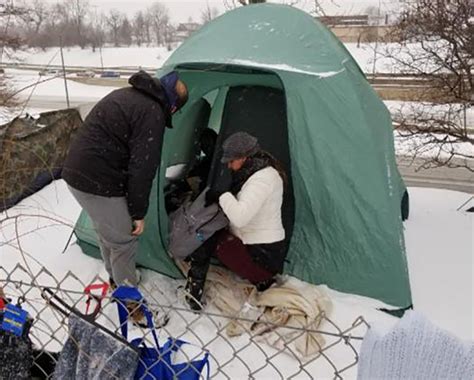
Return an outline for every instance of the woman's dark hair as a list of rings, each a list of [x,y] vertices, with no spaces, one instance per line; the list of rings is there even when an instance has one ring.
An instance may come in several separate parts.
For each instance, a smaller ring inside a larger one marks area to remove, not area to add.
[[[268,167],[273,167],[279,174],[282,179],[284,188],[288,185],[288,179],[284,167],[279,161],[268,152],[259,149],[257,152],[247,157],[247,159],[239,170],[232,172],[232,177],[231,192],[235,195],[239,192],[244,184],[249,178],[252,175],[258,171]]]
[[[270,153],[269,152],[264,150],[259,151],[253,155],[253,157],[262,158],[268,161],[270,166],[272,166],[279,174],[282,179],[285,188],[288,184],[288,177],[282,163],[277,159]]]

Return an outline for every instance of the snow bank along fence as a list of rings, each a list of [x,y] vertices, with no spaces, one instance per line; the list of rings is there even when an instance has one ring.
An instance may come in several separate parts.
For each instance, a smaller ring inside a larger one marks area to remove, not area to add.
[[[323,313],[317,317],[323,321],[318,328],[278,326],[262,321],[258,324],[262,336],[255,333],[255,321],[249,317],[231,316],[205,311],[195,315],[179,301],[179,291],[162,289],[145,287],[141,289],[156,320],[160,343],[171,337],[192,343],[196,349],[191,354],[181,353],[181,362],[191,362],[208,350],[210,365],[210,378],[229,379],[256,379],[263,378],[282,379],[343,378],[350,375],[354,376],[361,339],[369,327],[361,316],[345,327],[339,326]],[[43,267],[34,270],[28,265],[18,264],[10,270],[0,265],[0,287],[13,304],[20,300],[22,308],[28,312],[33,321],[29,334],[34,350],[33,371],[41,378],[49,378],[62,348],[68,336],[68,318],[57,312],[42,296],[46,287],[65,302],[84,314],[88,298],[91,313],[98,306],[97,298],[91,297],[81,290],[87,287],[73,272],[67,272],[60,278]],[[101,302],[100,311],[95,321],[120,336],[116,304],[107,295]],[[294,347],[294,343],[306,334],[318,334],[324,338],[324,345],[318,344],[318,353],[304,358]],[[150,329],[131,328],[136,336],[143,337],[152,344]],[[243,329],[240,336],[231,338],[226,330],[232,322]],[[100,283],[105,281],[97,276],[92,283]],[[200,378],[208,378],[205,369]]]

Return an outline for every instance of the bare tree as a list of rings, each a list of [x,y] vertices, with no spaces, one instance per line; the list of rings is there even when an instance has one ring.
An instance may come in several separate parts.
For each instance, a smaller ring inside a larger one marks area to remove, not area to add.
[[[152,41],[151,33],[152,27],[152,20],[151,16],[147,13],[146,12],[144,19],[144,29],[145,37],[147,45],[150,45]]]
[[[34,0],[30,7],[26,8],[27,12],[21,16],[21,18],[25,25],[30,35],[37,35],[50,14],[50,8],[48,4],[43,1],[39,0]]]
[[[151,27],[155,35],[156,44],[161,45],[167,42],[166,39],[166,31],[169,27],[169,13],[168,9],[163,3],[155,2],[148,10],[148,15],[149,13],[151,23]]]
[[[83,49],[87,42],[85,38],[84,30],[85,21],[90,9],[88,0],[66,0],[66,6],[67,6],[76,29],[77,35],[77,42]]]
[[[45,17],[37,33],[34,32],[30,29],[25,32],[25,39],[30,47],[39,47],[43,49],[53,46],[57,46],[62,35],[63,44],[68,45],[76,44],[75,36],[75,31],[70,21],[69,13],[67,11],[67,7],[60,3],[48,6],[45,15]],[[39,10],[46,5],[43,4],[38,4]]]
[[[56,3],[53,7],[52,12],[53,16],[51,19],[51,23],[53,27],[55,27],[59,24],[67,24],[71,22],[71,19],[70,14],[68,10],[67,4],[63,3]]]
[[[32,37],[27,36],[28,43],[32,46],[48,47],[49,46],[58,46],[58,42],[65,46],[79,45],[83,49],[89,42],[91,24],[87,22],[90,16],[88,0],[64,0],[53,5],[47,6],[44,1],[39,0],[34,3],[35,7],[30,13],[35,15],[28,21],[33,22],[39,28],[37,33],[30,28],[29,32]]]
[[[119,46],[119,34],[120,28],[122,24],[123,15],[118,11],[115,9],[111,9],[113,10],[110,10],[109,14],[106,19],[107,24],[109,27],[113,42],[115,46]]]
[[[208,1],[206,1],[206,5],[205,7],[201,12],[201,18],[202,24],[205,24],[209,22],[215,18],[219,15],[219,11],[216,7],[212,7],[210,6]]]
[[[1,24],[0,25],[0,63],[2,62],[5,55],[8,56],[10,55],[10,51],[19,49],[23,41],[19,33],[15,29],[15,23],[18,17],[23,16],[26,10],[15,7],[12,2],[7,2],[3,4],[4,6],[3,11],[0,15]]]
[[[22,46],[23,40],[19,34],[14,31],[9,31],[7,27],[3,30],[0,30],[0,43],[1,47],[0,52],[0,62],[2,62],[4,56],[11,56],[10,52],[18,50]]]
[[[26,8],[20,9],[14,6],[13,7],[13,2],[9,2],[4,5],[3,11],[0,15],[1,26],[0,27],[0,63],[5,56],[12,58],[15,52],[22,47],[23,41],[21,37],[13,27],[16,21],[19,17],[23,17],[26,12]],[[10,114],[18,105],[18,101],[15,97],[15,92],[11,83],[2,72],[0,75],[0,116],[5,116]]]
[[[413,156],[424,154],[425,158],[424,168],[444,165],[452,167],[464,167],[474,171],[474,142],[473,124],[469,124],[469,115],[473,102],[474,29],[472,22],[472,6],[469,0],[453,0],[447,1],[419,0],[406,5],[394,32],[399,42],[394,44],[388,44],[381,55],[392,61],[396,70],[402,73],[409,73],[417,76],[420,86],[414,103],[406,104],[394,112],[394,119],[400,134],[411,142]],[[461,144],[469,149],[458,149]],[[395,36],[388,36],[393,40]]]
[[[122,22],[119,29],[119,33],[118,37],[119,37],[120,44],[127,46],[130,46],[132,43],[132,27],[127,17],[124,15],[123,19],[122,17]]]
[[[92,48],[92,51],[95,52],[97,47],[102,47],[106,40],[105,29],[106,31],[106,18],[102,12],[100,15],[94,14],[91,21],[89,25],[88,39]]]
[[[141,45],[146,39],[146,24],[145,17],[142,11],[138,11],[135,15],[132,24],[132,33],[138,46],[142,46]]]

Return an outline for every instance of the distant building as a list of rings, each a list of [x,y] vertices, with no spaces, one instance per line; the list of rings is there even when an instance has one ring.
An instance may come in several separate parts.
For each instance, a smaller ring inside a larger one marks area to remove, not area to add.
[[[327,26],[332,27],[336,26],[341,27],[364,26],[368,25],[369,15],[347,15],[345,16],[325,16],[319,17],[320,21]]]
[[[394,15],[387,14],[375,15],[367,15],[363,14],[359,15],[339,16],[324,16],[318,18],[324,24],[330,27],[351,27],[374,26],[384,26],[393,24],[395,20]]]
[[[388,15],[368,15],[363,14],[359,15],[327,16],[317,18],[324,24],[343,42],[351,43],[356,42],[372,42],[385,38],[389,35],[393,21]]]
[[[181,42],[188,38],[191,34],[200,29],[202,25],[198,23],[194,22],[189,22],[187,23],[182,23],[178,25],[174,34],[174,38],[175,42]]]

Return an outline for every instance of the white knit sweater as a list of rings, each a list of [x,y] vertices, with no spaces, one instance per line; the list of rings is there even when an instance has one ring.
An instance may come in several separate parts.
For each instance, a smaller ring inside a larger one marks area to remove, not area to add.
[[[221,195],[219,202],[222,209],[230,221],[231,232],[236,236],[242,240],[244,244],[265,244],[272,243],[284,240],[285,236],[285,232],[282,224],[281,211],[283,196],[283,182],[277,170],[272,167],[268,167],[258,171],[249,177],[236,197],[228,192]]]
[[[464,342],[435,326],[428,320],[420,314],[409,310],[392,330],[383,336],[374,326],[367,332],[361,347],[357,380],[373,380],[392,379],[409,380],[413,379],[446,380],[450,379],[469,380],[474,379],[474,342]]]

